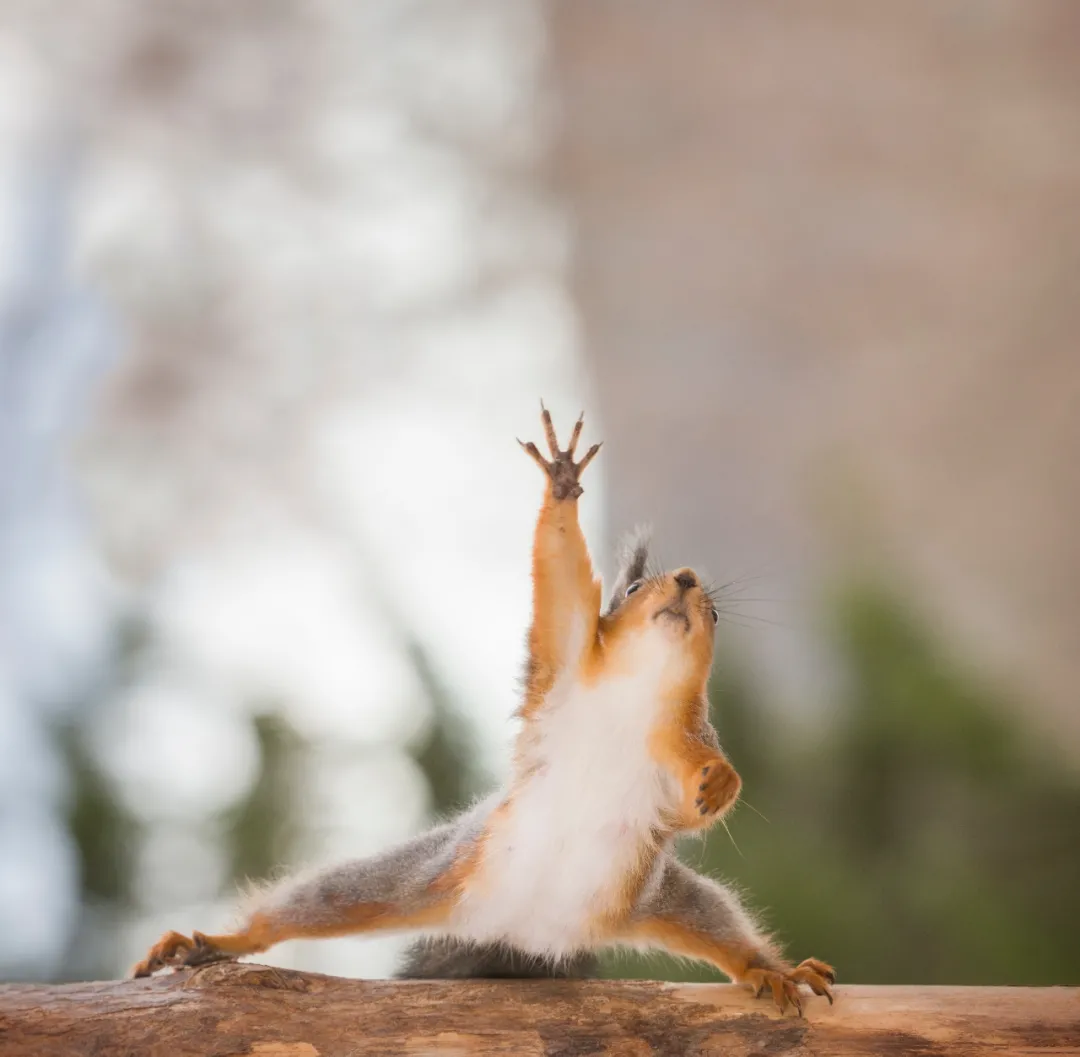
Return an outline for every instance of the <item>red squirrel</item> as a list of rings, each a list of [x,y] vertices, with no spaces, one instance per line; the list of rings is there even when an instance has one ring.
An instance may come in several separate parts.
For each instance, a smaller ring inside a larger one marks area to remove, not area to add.
[[[521,446],[543,472],[546,484],[532,550],[533,612],[520,727],[507,785],[454,819],[381,854],[287,879],[256,893],[239,929],[219,935],[166,933],[132,972],[143,977],[164,966],[192,966],[259,953],[285,940],[392,930],[418,932],[444,951],[503,950],[557,970],[607,946],[657,949],[707,962],[760,995],[767,989],[778,1007],[802,1011],[801,983],[832,1001],[833,968],[811,957],[794,967],[757,927],[731,890],[679,863],[672,852],[676,836],[712,826],[737,801],[742,781],[722,751],[707,716],[706,689],[712,663],[716,608],[696,574],[688,568],[648,576],[644,545],[631,550],[612,604],[602,610],[601,591],[578,520],[581,475],[601,447],[596,443],[575,463],[583,419],[577,419],[566,450],[559,449],[550,414],[541,408],[550,460],[532,442]]]

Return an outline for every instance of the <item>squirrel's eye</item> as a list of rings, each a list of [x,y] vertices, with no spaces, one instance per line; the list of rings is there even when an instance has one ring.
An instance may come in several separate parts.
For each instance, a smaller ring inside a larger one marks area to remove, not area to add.
[[[714,607],[711,611],[714,625],[717,625],[719,620],[719,615],[718,610]]]
[[[626,588],[625,595],[627,598],[642,586],[642,582],[640,580],[632,583]]]

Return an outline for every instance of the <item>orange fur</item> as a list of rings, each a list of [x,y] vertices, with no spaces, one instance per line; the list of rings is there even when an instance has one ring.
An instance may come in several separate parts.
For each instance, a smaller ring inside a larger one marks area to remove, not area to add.
[[[590,653],[595,647],[601,599],[601,583],[595,576],[587,546],[579,525],[576,498],[556,499],[549,480],[536,528],[532,553],[533,619],[529,634],[530,667],[526,678],[525,697],[518,714],[528,721],[541,706],[558,673],[567,665],[571,634],[579,634],[585,651]],[[580,628],[574,629],[574,620],[580,621]]]
[[[662,695],[670,703],[650,737],[649,750],[656,762],[670,773],[682,792],[679,810],[665,821],[667,828],[642,846],[637,866],[623,879],[613,905],[597,911],[597,921],[612,924],[628,914],[655,859],[660,843],[674,832],[696,830],[712,825],[737,797],[741,780],[725,757],[698,735],[708,724],[706,688],[713,657],[713,624],[700,586],[681,594],[673,577],[693,571],[684,568],[646,584],[609,616],[601,616],[601,591],[577,517],[578,473],[597,450],[593,448],[579,467],[573,464],[573,452],[582,425],[578,421],[566,452],[559,451],[549,414],[543,411],[543,423],[553,462],[543,459],[534,445],[522,445],[547,476],[543,502],[537,521],[532,550],[533,620],[529,634],[529,658],[524,699],[518,714],[525,721],[515,746],[516,782],[528,780],[530,761],[541,740],[535,722],[560,673],[588,685],[607,678],[634,673],[634,640],[655,617],[657,606],[681,602],[687,610],[686,665]],[[482,839],[486,839],[498,821],[493,816]]]
[[[703,829],[715,823],[737,798],[742,782],[725,755],[704,739],[703,732],[708,729],[708,702],[706,690],[713,654],[712,618],[689,602],[686,610],[698,623],[688,637],[686,666],[662,692],[667,705],[649,738],[649,754],[675,779],[683,793],[679,810],[668,821],[673,832]],[[672,586],[674,576],[692,571],[683,569],[645,585],[610,617],[599,619],[597,645],[583,659],[579,677],[587,684],[634,670],[633,639],[660,606],[670,602],[678,594]]]
[[[618,929],[630,916],[652,871],[661,849],[662,843],[667,834],[658,830],[653,832],[651,841],[641,844],[638,860],[635,867],[623,876],[611,904],[597,911],[593,919],[592,927],[598,939],[610,934]]]
[[[805,983],[817,994],[827,997],[831,1005],[833,998],[830,985],[835,981],[835,972],[831,966],[817,959],[808,958],[792,969],[769,944],[763,949],[722,942],[682,921],[657,915],[631,922],[618,936],[623,942],[642,943],[663,948],[671,953],[708,962],[717,968],[734,981],[748,986],[759,996],[767,986],[781,1013],[789,1003],[801,1014],[802,1006],[799,990],[799,983]]]
[[[679,810],[671,821],[671,828],[676,831],[694,830],[711,826],[735,803],[741,788],[741,779],[725,756],[700,738],[701,722],[695,718],[701,709],[689,706],[674,710],[672,719],[655,727],[649,739],[649,749],[654,758],[674,776],[680,787],[682,794]]]
[[[513,811],[516,797],[544,765],[540,715],[559,678],[591,685],[616,676],[633,678],[640,667],[637,646],[643,641],[657,643],[655,627],[671,628],[671,658],[661,653],[664,684],[656,700],[658,717],[648,736],[647,752],[681,789],[680,807],[644,836],[619,868],[624,872],[605,888],[606,906],[591,908],[590,930],[599,942],[605,938],[652,941],[675,952],[707,960],[738,980],[756,981],[753,951],[724,945],[682,923],[657,917],[634,921],[630,918],[658,858],[673,833],[710,826],[736,799],[741,780],[709,738],[706,687],[713,656],[713,623],[709,600],[689,569],[649,579],[608,616],[601,616],[601,591],[578,520],[579,475],[599,448],[595,444],[578,464],[572,460],[581,425],[579,420],[566,451],[559,451],[548,412],[542,414],[553,460],[546,461],[532,444],[522,445],[548,476],[532,548],[533,619],[529,634],[529,659],[512,784],[478,836],[461,846],[453,863],[429,885],[420,904],[405,908],[386,903],[364,903],[333,908],[332,924],[291,923],[271,913],[255,913],[244,930],[216,936],[165,934],[135,971],[138,976],[181,959],[187,964],[260,952],[277,943],[292,938],[336,936],[380,929],[422,928],[446,923],[467,889],[483,900],[489,878],[483,876],[490,840]],[[804,964],[797,969],[816,991],[822,968]]]
[[[341,916],[331,924],[305,924],[281,921],[265,913],[255,913],[246,927],[233,933],[210,935],[194,932],[190,938],[174,931],[167,932],[149,951],[147,957],[131,970],[135,977],[148,975],[161,965],[172,963],[178,954],[199,950],[208,951],[207,960],[241,957],[262,952],[279,943],[293,939],[337,937],[376,930],[398,930],[419,928],[440,924],[448,917],[452,903],[445,899],[406,912],[389,903],[360,903],[341,908]]]
[[[495,831],[501,819],[505,818],[511,809],[513,801],[513,794],[509,793],[491,814],[481,832],[473,841],[461,848],[450,867],[432,882],[431,889],[437,892],[446,893],[451,900],[451,906],[460,898],[465,889],[475,882],[483,873],[485,846]]]
[[[631,922],[622,930],[619,938],[632,942],[643,942],[662,947],[674,954],[706,961],[713,965],[735,981],[741,981],[754,964],[757,953],[754,949],[721,943],[704,933],[696,931],[685,923],[660,916],[654,916]]]

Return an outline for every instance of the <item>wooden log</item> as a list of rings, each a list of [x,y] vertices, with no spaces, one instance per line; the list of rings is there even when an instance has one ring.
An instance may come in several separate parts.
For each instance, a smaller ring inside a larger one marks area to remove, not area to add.
[[[604,1055],[829,1055],[872,1054],[901,1055],[1080,1054],[1080,988],[838,986],[835,1007],[820,998],[806,997],[804,1018],[779,1014],[770,1004],[729,985],[685,985],[632,981],[530,981],[402,982],[349,980],[251,965],[225,964],[150,979],[50,986],[12,985],[0,988],[0,1053],[5,1057],[87,1055],[167,1057],[347,1057],[391,1054],[493,1057]]]

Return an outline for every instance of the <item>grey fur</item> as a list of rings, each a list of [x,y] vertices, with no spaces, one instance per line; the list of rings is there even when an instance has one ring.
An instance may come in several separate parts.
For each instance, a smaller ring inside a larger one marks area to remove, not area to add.
[[[703,708],[706,721],[700,726],[696,732],[701,741],[716,750],[722,752],[722,749],[717,732],[708,719],[709,713],[708,699],[703,702]]]
[[[349,909],[358,903],[379,902],[414,910],[424,904],[426,885],[450,865],[463,843],[475,839],[496,800],[491,797],[460,817],[389,851],[364,860],[356,860],[284,882],[263,893],[255,908],[259,913],[301,924],[330,927],[347,919]],[[733,891],[693,871],[666,852],[660,855],[631,915],[631,919],[658,916],[714,938],[721,943],[758,951],[755,963],[762,968],[782,968],[784,963],[768,938],[761,934]],[[599,974],[595,953],[584,951],[567,960],[555,961],[500,944],[474,944],[448,937],[434,937],[412,944],[395,976],[405,979],[502,978],[589,978]]]
[[[611,616],[624,601],[626,589],[635,581],[644,578],[648,565],[651,533],[646,527],[640,527],[625,538],[620,549],[619,570],[617,574],[604,616]]]
[[[756,949],[756,967],[783,970],[785,964],[768,937],[761,934],[736,894],[729,888],[697,873],[669,855],[665,855],[634,909],[632,916],[643,918],[657,916],[707,935],[723,944]]]
[[[450,866],[462,848],[479,837],[489,814],[501,801],[496,793],[456,818],[387,852],[286,880],[258,894],[253,911],[298,924],[332,927],[347,922],[351,906],[372,902],[413,911],[424,906],[429,896],[429,885]],[[658,916],[709,936],[726,945],[758,951],[754,964],[764,968],[783,968],[783,961],[768,937],[762,936],[734,893],[727,888],[690,870],[666,851],[660,854],[631,915],[631,919]],[[598,963],[594,953],[586,950],[558,962],[500,943],[473,944],[456,938],[434,935],[409,946],[396,976],[404,979],[493,978],[584,978],[598,975]],[[641,528],[625,540],[621,552],[620,566],[605,615],[616,613],[630,584],[647,576],[650,536]],[[719,750],[716,733],[706,719],[697,736]],[[631,931],[626,942],[635,943]]]
[[[331,927],[342,919],[353,904],[370,902],[415,909],[425,904],[429,884],[451,865],[460,848],[478,837],[487,816],[499,800],[494,795],[456,818],[394,848],[366,859],[358,859],[288,878],[255,895],[249,911],[280,916],[292,922]]]
[[[423,905],[427,885],[449,867],[462,845],[476,838],[499,797],[488,797],[460,816],[384,853],[285,879],[278,884],[254,894],[250,911],[280,916],[296,923],[331,926],[354,904],[366,902],[380,902],[414,909]],[[395,976],[404,979],[519,978],[584,978],[598,975],[596,958],[586,952],[558,963],[500,944],[473,944],[447,937],[435,937],[412,944]]]
[[[585,953],[557,963],[525,953],[509,946],[493,944],[470,944],[451,938],[438,938],[415,943],[406,950],[402,965],[394,975],[400,979],[445,979],[492,978],[537,979],[546,978],[575,979],[596,977],[599,964],[593,955]]]
[[[754,948],[758,951],[756,962],[762,968],[783,969],[784,963],[768,939],[760,934],[735,893],[728,888],[695,872],[667,853],[658,861],[630,919],[658,916],[668,921],[683,924],[724,944]],[[410,947],[396,976],[405,979],[514,978],[590,978],[598,975],[599,963],[592,952],[583,952],[567,962],[555,963],[506,946],[491,944],[470,944],[447,937],[418,942]]]

